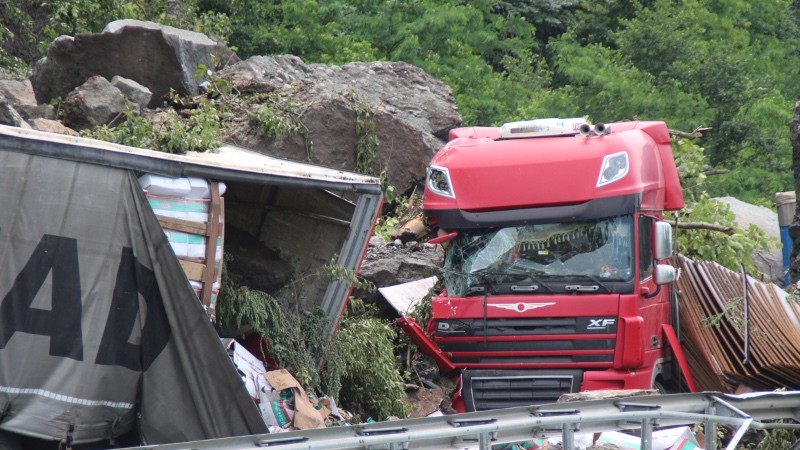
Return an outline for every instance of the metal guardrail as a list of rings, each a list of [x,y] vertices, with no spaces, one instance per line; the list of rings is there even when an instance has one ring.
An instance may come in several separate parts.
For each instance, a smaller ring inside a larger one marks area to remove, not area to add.
[[[493,445],[561,435],[564,449],[574,448],[575,433],[589,433],[616,430],[639,430],[642,450],[652,450],[652,431],[657,428],[703,423],[706,430],[722,425],[737,429],[725,449],[733,450],[748,429],[800,428],[796,423],[766,423],[762,421],[778,419],[794,419],[800,416],[800,391],[749,394],[740,396],[710,392],[702,393],[645,396],[585,401],[503,409],[436,417],[403,420],[274,434],[246,436],[173,444],[137,447],[138,450],[244,450],[264,448],[283,450],[348,450],[471,449],[488,450]],[[718,449],[716,433],[705,433],[705,449]]]

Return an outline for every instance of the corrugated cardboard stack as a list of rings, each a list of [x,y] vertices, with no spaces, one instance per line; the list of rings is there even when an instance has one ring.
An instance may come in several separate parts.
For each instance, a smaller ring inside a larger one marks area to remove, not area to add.
[[[209,316],[213,319],[217,295],[220,287],[224,237],[224,198],[225,184],[217,182],[211,182],[198,178],[171,178],[150,174],[145,174],[139,178],[148,200],[164,230],[170,244],[181,264],[187,277]],[[217,245],[207,245],[210,241]]]

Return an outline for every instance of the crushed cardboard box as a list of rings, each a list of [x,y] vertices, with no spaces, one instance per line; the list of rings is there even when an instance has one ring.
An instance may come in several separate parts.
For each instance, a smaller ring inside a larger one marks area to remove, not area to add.
[[[279,400],[287,404],[286,400],[280,400],[280,393],[290,390],[293,395],[293,399],[292,426],[296,429],[303,430],[308,429],[321,428],[325,428],[325,419],[331,412],[324,406],[318,410],[311,401],[307,393],[296,379],[285,368],[272,371],[268,371],[264,375],[268,385],[263,388],[271,397],[273,403],[276,392]]]

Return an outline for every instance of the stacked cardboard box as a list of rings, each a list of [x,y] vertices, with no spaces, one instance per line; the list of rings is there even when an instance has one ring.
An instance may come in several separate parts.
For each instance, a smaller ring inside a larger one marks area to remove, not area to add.
[[[220,288],[224,235],[224,201],[222,197],[226,188],[223,183],[213,182],[198,178],[171,178],[146,173],[139,180],[151,206],[163,228],[174,253],[178,258],[191,285],[209,315],[213,320],[217,294]]]

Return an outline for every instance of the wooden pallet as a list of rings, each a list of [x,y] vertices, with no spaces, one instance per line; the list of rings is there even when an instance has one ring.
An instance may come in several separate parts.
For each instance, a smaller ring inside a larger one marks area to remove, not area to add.
[[[208,221],[203,223],[181,219],[157,215],[158,220],[163,228],[192,234],[204,236],[206,241],[205,257],[203,263],[179,258],[180,263],[189,280],[199,280],[202,284],[202,291],[200,300],[210,317],[214,318],[214,305],[211,301],[213,293],[213,285],[221,283],[221,262],[219,267],[215,266],[217,244],[217,239],[223,239],[223,249],[224,247],[224,199],[219,195],[219,182],[210,182],[211,196],[209,206],[209,214]]]

